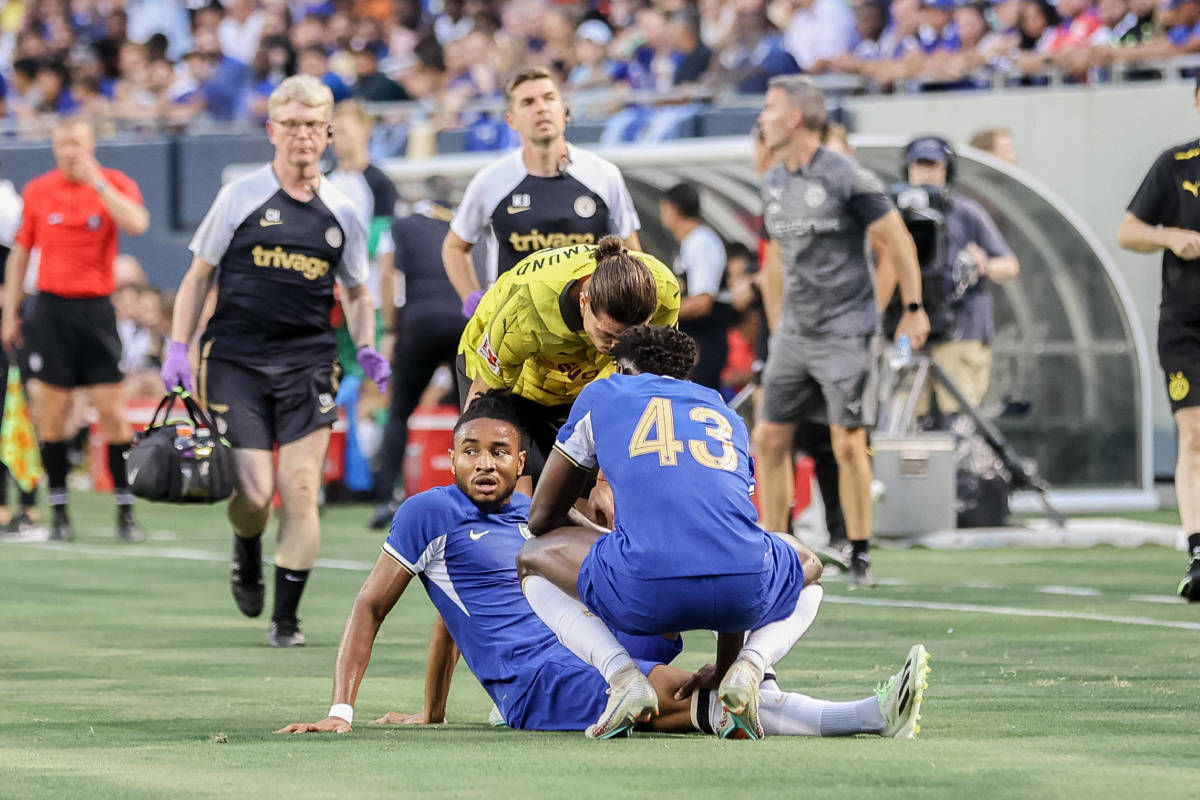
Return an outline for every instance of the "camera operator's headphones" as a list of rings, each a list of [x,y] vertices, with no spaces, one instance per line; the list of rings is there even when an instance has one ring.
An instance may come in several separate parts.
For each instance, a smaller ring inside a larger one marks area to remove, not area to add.
[[[919,137],[913,140],[904,148],[901,167],[901,175],[907,182],[908,167],[916,159],[912,157],[913,150],[919,145],[929,146],[926,143],[933,143],[945,156],[946,170],[946,181],[948,185],[954,182],[957,171],[957,155],[952,145],[947,140],[937,136],[930,135]]]

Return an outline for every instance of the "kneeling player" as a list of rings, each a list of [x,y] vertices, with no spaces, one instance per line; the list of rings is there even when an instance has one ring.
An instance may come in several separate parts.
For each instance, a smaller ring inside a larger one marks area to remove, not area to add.
[[[491,392],[476,399],[456,426],[452,459],[456,485],[429,490],[408,500],[397,513],[383,552],[355,601],[337,656],[332,709],[323,722],[291,724],[278,732],[351,731],[355,698],[379,627],[414,575],[418,575],[474,673],[513,728],[544,730],[580,730],[597,717],[605,705],[605,683],[599,674],[555,641],[554,634],[537,618],[521,594],[515,570],[516,556],[523,543],[528,497],[512,493],[524,460],[515,412],[501,393]],[[904,668],[875,695],[856,702],[836,703],[764,689],[763,724],[769,734],[816,735],[876,734],[908,737],[915,731],[922,679],[917,645]],[[721,704],[706,691],[679,695],[690,674],[650,660],[636,663],[666,700],[650,728],[663,731],[716,731],[728,726]],[[427,702],[424,720],[439,722],[449,684],[442,679]],[[600,729],[599,735],[629,732],[627,727]],[[394,721],[397,715],[389,714],[380,721]]]
[[[640,326],[624,331],[612,353],[619,373],[584,387],[561,431],[531,504],[530,529],[539,538],[524,545],[518,563],[524,592],[531,606],[571,651],[597,668],[610,684],[610,699],[596,729],[621,730],[659,710],[660,693],[642,674],[609,629],[637,635],[703,629],[719,631],[716,677],[720,677],[719,696],[729,715],[720,735],[758,737],[764,734],[758,711],[763,673],[784,657],[815,618],[822,596],[819,559],[792,538],[765,533],[758,525],[750,496],[753,481],[745,426],[714,391],[685,380],[697,357],[694,341],[676,329]],[[615,531],[606,535],[575,525],[568,516],[573,497],[598,465],[612,487],[616,510]],[[915,667],[917,685],[923,683],[927,657],[922,648]]]

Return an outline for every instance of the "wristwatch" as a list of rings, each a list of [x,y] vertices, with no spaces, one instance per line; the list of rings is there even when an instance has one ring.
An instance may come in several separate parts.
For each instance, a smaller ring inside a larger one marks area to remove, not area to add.
[[[922,307],[921,303],[917,302],[910,302],[905,305],[905,311],[909,313],[920,311]]]

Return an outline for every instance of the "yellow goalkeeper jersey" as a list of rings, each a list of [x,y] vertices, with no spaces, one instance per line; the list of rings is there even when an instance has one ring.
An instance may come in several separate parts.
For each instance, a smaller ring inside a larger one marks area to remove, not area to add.
[[[547,406],[570,404],[588,382],[615,371],[611,359],[597,350],[584,332],[578,304],[570,300],[569,291],[576,281],[591,274],[596,266],[592,255],[595,245],[575,245],[535,252],[498,277],[497,282],[485,293],[461,337],[459,351],[464,357],[467,376],[473,380],[480,376],[492,388],[507,388],[520,396]],[[658,305],[650,324],[672,326],[677,325],[681,291],[676,277],[668,267],[651,255],[629,251],[651,271],[658,288]]]

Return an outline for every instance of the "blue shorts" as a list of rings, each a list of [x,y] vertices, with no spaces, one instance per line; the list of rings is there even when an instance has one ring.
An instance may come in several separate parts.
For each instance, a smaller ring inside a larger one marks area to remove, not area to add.
[[[580,568],[577,589],[580,599],[611,628],[624,633],[642,635],[695,630],[714,630],[718,632],[748,631],[787,617],[794,611],[804,580],[800,557],[790,545],[773,534],[763,533],[769,541],[762,572],[756,573],[652,579],[633,578],[611,565],[616,559],[607,558],[606,537],[600,537],[590,550]]]
[[[574,731],[583,730],[598,720],[606,705],[608,684],[599,671],[577,658],[564,647],[556,644],[538,671],[524,696],[507,708],[501,707],[506,723],[514,729],[546,731]],[[660,663],[641,659],[635,656],[635,662],[645,675]]]

